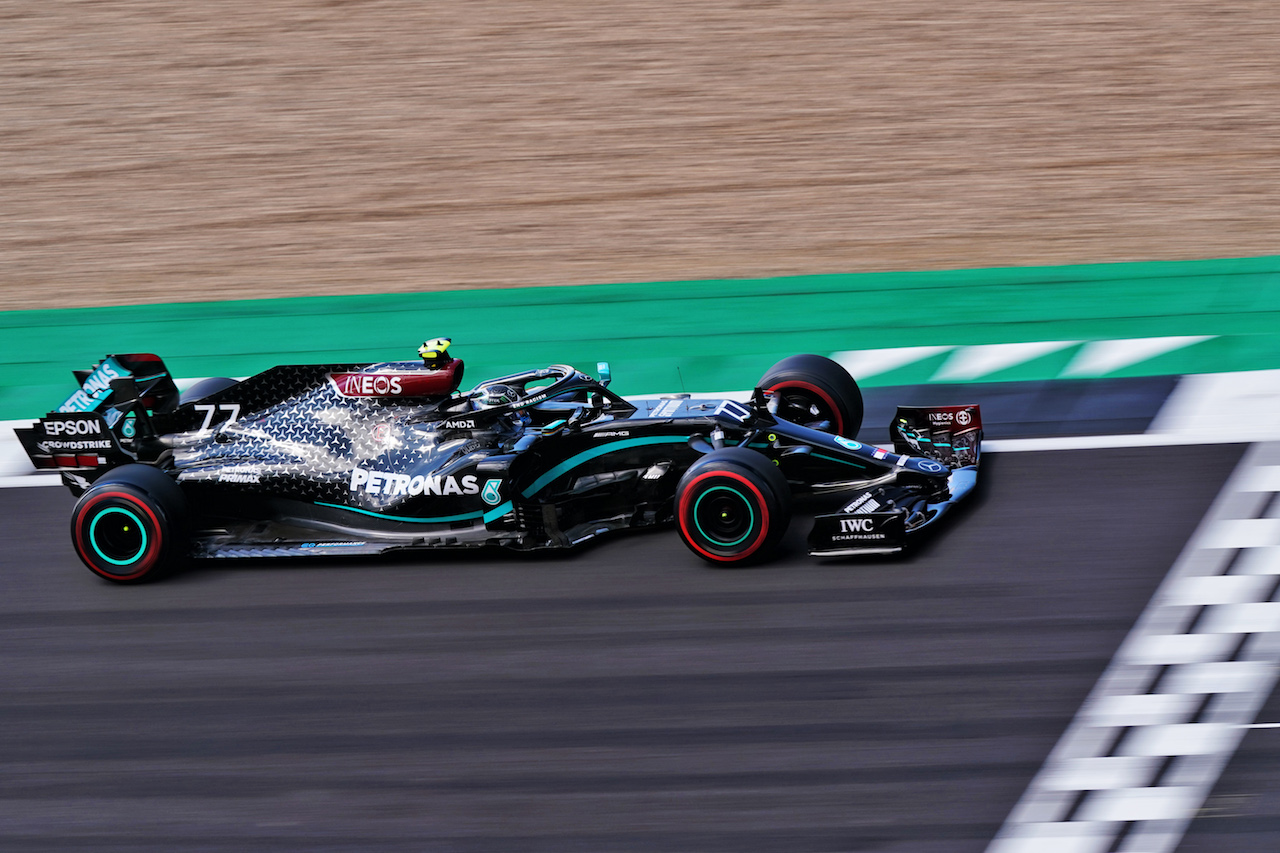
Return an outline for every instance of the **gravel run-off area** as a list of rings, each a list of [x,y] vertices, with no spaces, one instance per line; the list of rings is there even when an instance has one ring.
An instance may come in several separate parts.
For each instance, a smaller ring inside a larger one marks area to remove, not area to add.
[[[483,0],[446,4],[407,1],[134,2],[0,4],[0,309],[629,281],[695,280],[898,269],[941,269],[1277,254],[1280,208],[1280,3],[1129,0],[981,0],[969,3],[784,0],[686,2]]]

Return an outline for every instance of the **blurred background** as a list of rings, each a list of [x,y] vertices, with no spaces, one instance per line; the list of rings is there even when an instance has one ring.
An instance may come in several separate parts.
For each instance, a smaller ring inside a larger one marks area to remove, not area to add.
[[[179,378],[253,373],[282,361],[410,359],[422,338],[451,334],[472,380],[540,363],[612,361],[618,391],[746,390],[770,363],[797,350],[833,355],[865,382],[872,429],[899,403],[981,402],[994,438],[1066,443],[1006,446],[984,460],[985,493],[958,522],[907,560],[810,560],[796,523],[777,562],[739,573],[705,569],[668,530],[545,560],[485,555],[198,568],[151,587],[107,589],[80,566],[64,533],[72,500],[63,488],[0,489],[0,848],[11,850],[788,851],[982,852],[1021,798],[1253,440],[1280,436],[1280,261],[1275,257],[1280,216],[1280,7],[1272,2],[806,2],[802,0],[659,2],[300,0],[195,3],[157,2],[0,2],[0,419],[34,419],[74,390],[70,374],[111,352],[157,351]],[[1195,816],[1179,851],[1273,851],[1280,843],[1279,734],[1252,729]],[[1111,812],[1096,836],[1054,850],[1125,850],[1130,812]],[[1128,791],[1166,779],[1176,755],[1146,755],[1152,770]],[[0,476],[26,460],[0,446]],[[1280,720],[1274,697],[1257,719]]]

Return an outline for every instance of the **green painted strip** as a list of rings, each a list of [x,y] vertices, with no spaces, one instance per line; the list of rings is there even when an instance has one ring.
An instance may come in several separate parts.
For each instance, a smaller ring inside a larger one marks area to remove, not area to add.
[[[141,351],[161,354],[175,376],[248,375],[281,363],[353,362],[414,359],[421,340],[442,335],[454,338],[453,353],[466,360],[469,382],[549,363],[570,363],[589,371],[598,360],[610,361],[621,393],[746,389],[778,358],[797,352],[823,353],[925,345],[961,346],[1038,341],[1081,341],[1208,334],[1216,338],[1107,375],[1148,375],[1280,367],[1280,256],[1258,258],[922,272],[800,276],[738,281],[670,282],[336,297],[0,312],[0,360],[7,381],[0,388],[0,418],[35,417],[74,390],[70,370],[87,367],[108,353]],[[1070,348],[981,379],[1056,378],[1076,351]],[[947,357],[946,353],[866,380],[871,386],[928,381]]]

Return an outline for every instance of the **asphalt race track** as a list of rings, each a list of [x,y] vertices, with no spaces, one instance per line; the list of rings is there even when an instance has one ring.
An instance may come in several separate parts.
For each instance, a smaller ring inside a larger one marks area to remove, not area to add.
[[[1168,570],[1241,454],[1239,445],[988,455],[985,494],[929,547],[907,560],[817,561],[802,554],[803,528],[793,527],[784,560],[738,572],[706,568],[669,531],[619,538],[570,556],[455,555],[367,562],[222,563],[143,588],[121,588],[99,581],[79,564],[67,539],[70,494],[52,487],[0,490],[4,543],[0,610],[0,850],[366,851],[983,851]],[[1280,827],[1272,769],[1280,752],[1280,729],[1250,733],[1179,850],[1274,850]],[[1259,720],[1280,720],[1274,696]]]

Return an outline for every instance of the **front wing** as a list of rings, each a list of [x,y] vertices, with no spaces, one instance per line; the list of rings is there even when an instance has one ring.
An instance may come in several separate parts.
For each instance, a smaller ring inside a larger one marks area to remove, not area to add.
[[[898,553],[905,549],[917,533],[935,525],[954,510],[976,487],[982,435],[980,408],[976,405],[938,407],[899,407],[891,428],[895,452],[923,457],[945,467],[948,472],[944,490],[927,491],[893,483],[882,483],[855,490],[839,512],[816,516],[808,541],[810,554],[817,556],[839,556]]]

